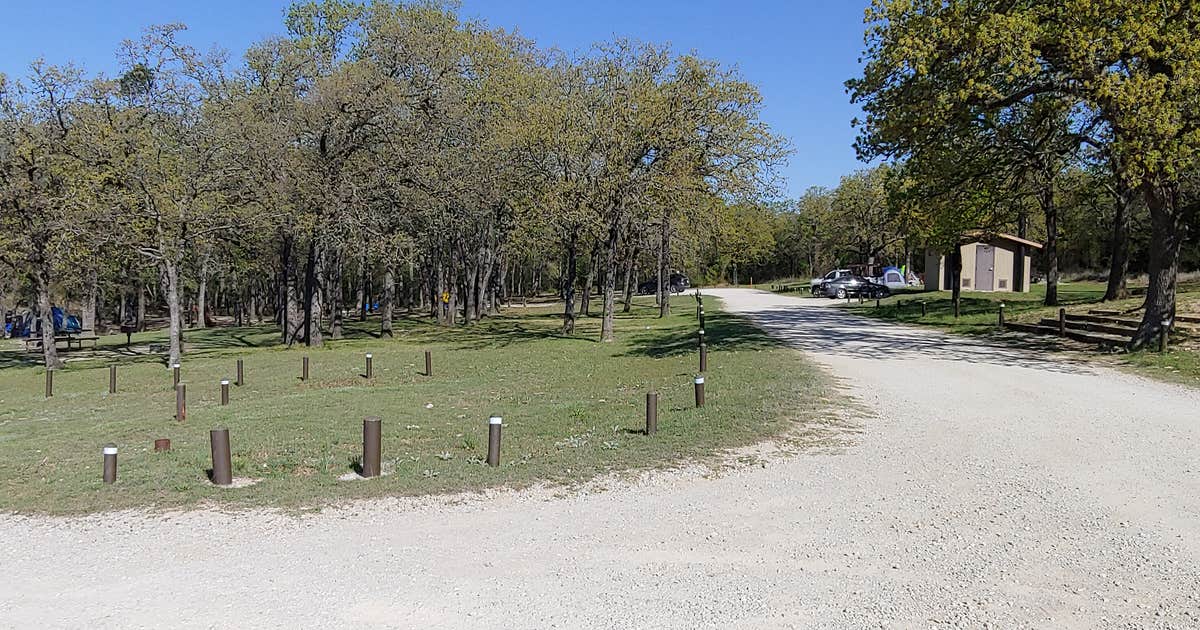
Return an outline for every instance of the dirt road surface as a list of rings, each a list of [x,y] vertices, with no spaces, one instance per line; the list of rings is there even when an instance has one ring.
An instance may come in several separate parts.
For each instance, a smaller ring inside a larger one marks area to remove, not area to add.
[[[1052,356],[857,319],[821,300],[784,297],[745,289],[712,292],[830,370],[845,398],[866,413],[849,446],[836,452],[800,453],[713,477],[689,472],[659,473],[597,493],[503,492],[453,503],[441,499],[375,501],[298,518],[263,512],[98,515],[75,520],[0,516],[0,626],[16,628],[876,628],[885,627],[1200,628],[1200,393]]]

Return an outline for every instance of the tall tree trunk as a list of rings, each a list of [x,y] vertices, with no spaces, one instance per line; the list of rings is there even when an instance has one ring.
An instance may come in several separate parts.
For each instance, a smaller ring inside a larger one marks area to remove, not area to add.
[[[202,260],[198,281],[197,295],[196,299],[198,312],[196,327],[203,329],[207,327],[207,323],[206,310],[208,306],[207,302],[208,298],[207,292],[208,278],[208,259],[206,255]]]
[[[658,284],[659,306],[660,310],[659,318],[670,316],[670,215],[667,211],[663,217],[661,227],[658,264]]]
[[[319,347],[323,345],[323,338],[320,328],[320,320],[322,314],[318,273],[318,252],[315,241],[310,242],[305,268],[303,327],[303,338],[306,346]]]
[[[1152,344],[1162,330],[1174,326],[1179,251],[1184,237],[1183,214],[1178,207],[1178,184],[1171,182],[1164,186],[1147,187],[1144,192],[1150,211],[1152,228],[1148,270],[1149,281],[1144,307],[1144,316],[1130,344],[1131,349],[1138,349]]]
[[[1119,175],[1115,184],[1114,199],[1115,204],[1112,230],[1110,238],[1110,262],[1107,286],[1104,301],[1120,300],[1128,297],[1126,278],[1128,273],[1129,255],[1129,233],[1130,213],[1134,197],[1134,193]]]
[[[1048,183],[1043,188],[1040,195],[1040,201],[1045,217],[1046,230],[1047,234],[1044,252],[1045,259],[1046,285],[1045,305],[1053,306],[1058,304],[1058,285],[1059,277],[1057,243],[1058,237],[1057,223],[1058,219],[1058,213],[1054,195],[1053,183]]]
[[[470,324],[477,320],[478,308],[477,302],[476,285],[480,271],[479,265],[477,257],[471,257],[470,261],[464,264],[464,281],[462,287],[462,292],[464,304],[464,319],[466,324]]]
[[[599,248],[594,245],[588,260],[588,269],[583,286],[583,293],[580,305],[579,312],[585,316],[590,316],[590,305],[595,274],[596,269],[598,265],[598,258]]]
[[[574,300],[575,296],[575,286],[577,274],[577,261],[578,253],[577,234],[573,233],[568,237],[566,244],[566,262],[562,282],[561,291],[564,301],[564,318],[562,331],[564,335],[570,335],[574,333],[576,317]]]
[[[325,282],[321,283],[325,288],[325,295],[329,302],[329,337],[339,341],[343,334],[342,311],[342,252],[330,252],[330,256],[325,259],[325,263],[322,267]]]
[[[610,224],[608,238],[603,256],[604,260],[602,268],[602,298],[603,302],[602,310],[601,342],[609,342],[614,340],[614,326],[615,292],[618,260],[617,251],[620,246],[622,218],[615,218]]]
[[[955,244],[949,259],[951,280],[952,306],[955,318],[959,315],[961,303],[961,290],[962,254],[961,245]]]
[[[635,264],[639,251],[636,244],[631,246],[631,251],[626,265],[623,307],[623,312],[630,313],[635,286]]]
[[[83,295],[83,302],[81,311],[82,317],[81,325],[83,329],[88,330],[97,331],[97,325],[98,323],[96,315],[97,311],[98,287],[98,274],[95,269],[89,269],[86,273],[85,284]]]
[[[393,337],[393,321],[394,305],[396,297],[394,267],[389,263],[385,269],[383,281],[383,300],[381,316],[381,336],[385,335],[389,337]]]
[[[53,306],[50,293],[51,272],[48,263],[43,256],[34,262],[35,270],[33,274],[37,293],[43,355],[43,359],[46,369],[58,369],[64,365],[58,355],[55,343],[55,334],[53,314]]]
[[[168,330],[169,342],[169,348],[168,365],[173,365],[180,362],[182,347],[181,341],[182,331],[182,313],[179,290],[178,273],[178,261],[168,258],[164,258],[162,264],[166,282],[166,294],[169,316],[169,326]]]
[[[368,304],[369,297],[367,293],[367,275],[368,273],[365,253],[360,259],[360,264],[357,282],[356,297],[356,307],[359,311],[359,318],[361,322],[365,322],[367,318]]]
[[[136,325],[137,330],[141,332],[145,330],[146,296],[147,291],[143,280],[139,279],[137,286],[137,300]]]

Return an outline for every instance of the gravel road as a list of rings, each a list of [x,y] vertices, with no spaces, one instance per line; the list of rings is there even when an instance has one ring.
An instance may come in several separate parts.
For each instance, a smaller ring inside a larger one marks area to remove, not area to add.
[[[295,518],[266,512],[227,514],[199,511],[167,515],[109,514],[77,519],[0,518],[0,626],[18,628],[698,628],[1014,628],[1198,628],[1200,619],[1200,392],[1024,350],[1002,349],[926,331],[865,322],[819,301],[742,290],[711,292],[824,365],[865,413],[861,432],[840,452],[801,453],[715,476],[689,471],[655,474],[603,490],[556,496],[552,491],[502,492],[465,500],[385,500]]]

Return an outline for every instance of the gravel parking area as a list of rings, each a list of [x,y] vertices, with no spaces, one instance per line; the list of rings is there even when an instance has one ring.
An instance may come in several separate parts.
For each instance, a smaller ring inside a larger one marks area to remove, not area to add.
[[[820,300],[733,289],[710,292],[829,369],[843,396],[864,414],[860,431],[844,449],[782,456],[715,476],[692,470],[653,474],[601,490],[505,492],[467,498],[375,501],[296,518],[268,512],[97,515],[73,520],[1,516],[0,626],[18,628],[345,628],[878,628],[883,627],[1200,628],[1200,392],[1025,349],[1001,349],[977,341],[858,319]]]

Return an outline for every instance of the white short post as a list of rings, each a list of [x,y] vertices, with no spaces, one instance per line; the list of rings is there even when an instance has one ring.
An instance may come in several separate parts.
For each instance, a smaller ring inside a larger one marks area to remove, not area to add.
[[[487,465],[494,467],[499,466],[500,456],[500,445],[502,425],[502,417],[498,416],[490,416],[489,421],[488,450],[487,455]]]

